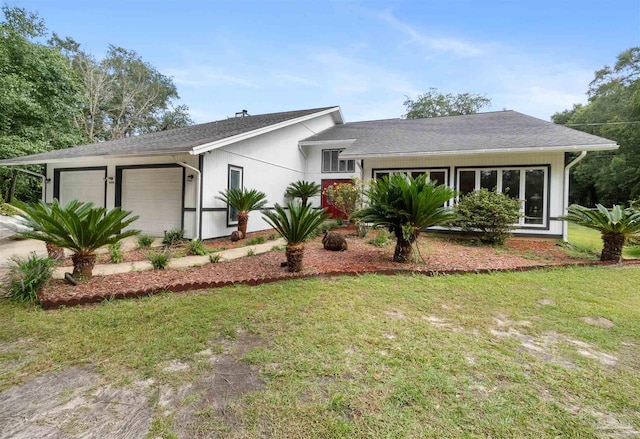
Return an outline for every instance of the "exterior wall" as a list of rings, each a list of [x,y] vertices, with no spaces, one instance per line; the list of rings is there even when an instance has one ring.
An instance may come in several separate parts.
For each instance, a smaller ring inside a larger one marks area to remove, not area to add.
[[[342,142],[327,142],[326,144],[320,145],[307,146],[303,147],[307,158],[306,175],[305,180],[312,181],[321,184],[322,180],[329,180],[350,179],[354,177],[363,178],[364,176],[362,172],[361,160],[355,160],[355,168],[354,172],[322,172],[322,151],[328,149],[343,149],[349,145]],[[313,207],[321,207],[321,197],[319,196],[311,200]]]
[[[363,169],[364,180],[371,180],[374,170],[379,169],[443,168],[448,170],[449,186],[456,188],[456,169],[462,167],[471,167],[548,166],[547,217],[547,227],[523,227],[517,230],[516,233],[552,236],[562,236],[562,221],[557,219],[563,214],[564,152],[556,153],[522,153],[500,154],[452,155],[446,156],[430,157],[377,158],[364,160]]]
[[[244,188],[260,190],[267,195],[267,207],[272,207],[277,203],[284,206],[288,201],[284,195],[286,187],[292,182],[305,179],[308,160],[298,146],[300,140],[335,125],[332,115],[326,115],[274,131],[202,154],[203,173],[201,230],[203,239],[223,236],[227,236],[236,229],[236,224],[230,225],[227,221],[227,205],[216,198],[220,192],[228,188],[228,166],[232,165],[243,169],[242,184]],[[247,231],[251,232],[271,228],[262,218],[260,212],[255,211],[250,213]]]
[[[106,186],[106,208],[111,209],[115,207],[116,197],[116,166],[124,166],[169,164],[175,164],[176,160],[198,168],[198,158],[187,154],[181,154],[174,158],[170,156],[139,157],[123,158],[113,158],[105,156],[99,158],[71,160],[63,162],[49,163],[46,169],[46,176],[50,180],[45,189],[45,202],[52,202],[54,195],[54,174],[56,169],[71,168],[100,167],[106,166],[106,174],[107,178],[113,177],[113,181],[107,179]],[[196,180],[190,181],[186,177],[196,173],[187,168],[185,171],[184,192],[183,227],[185,231],[185,237],[190,238],[195,237]]]

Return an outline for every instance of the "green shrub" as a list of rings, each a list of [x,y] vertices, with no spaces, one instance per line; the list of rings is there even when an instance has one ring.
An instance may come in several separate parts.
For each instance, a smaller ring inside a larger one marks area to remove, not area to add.
[[[148,248],[152,245],[154,241],[154,237],[153,237],[149,235],[138,235],[137,240],[138,248]]]
[[[37,293],[44,283],[51,278],[52,270],[56,263],[56,260],[48,257],[42,257],[32,253],[29,257],[25,258],[13,257],[11,261],[13,265],[10,270],[8,277],[7,289],[13,300],[19,302],[37,303]]]
[[[319,228],[320,233],[324,234],[325,233],[336,229],[340,227],[340,224],[335,220],[331,220],[323,222]],[[339,221],[342,222],[342,220]]]
[[[276,233],[272,233],[268,236],[267,240],[274,240],[278,239],[279,235]]]
[[[190,255],[194,255],[203,256],[209,253],[203,242],[199,239],[194,239],[188,242],[188,252]]]
[[[246,243],[248,245],[256,245],[261,244],[265,242],[265,238],[260,236],[247,240]]]
[[[109,245],[109,249],[110,261],[113,263],[121,263],[123,260],[123,255],[121,249],[121,242],[117,242]]]
[[[505,194],[481,189],[462,196],[456,208],[457,217],[452,224],[466,231],[479,233],[482,241],[494,244],[502,245],[511,234],[522,215],[520,209],[520,201],[512,198]]]
[[[162,242],[165,245],[176,245],[180,243],[184,238],[184,231],[179,229],[172,229],[164,232],[164,236]]]
[[[15,208],[8,204],[6,204],[1,194],[0,195],[0,214],[8,216],[16,215],[18,212]]]
[[[377,247],[383,247],[387,245],[389,243],[390,239],[390,233],[385,229],[378,229],[377,233],[376,231],[376,236],[368,241],[368,243],[373,245]]]
[[[211,263],[216,263],[220,261],[221,257],[219,254],[209,254],[209,259]]]
[[[166,268],[170,259],[170,253],[162,251],[164,252],[152,252],[147,255],[148,260],[152,263],[154,270],[161,270]]]
[[[247,252],[247,256],[253,256],[255,255],[255,251],[253,249],[249,249]]]

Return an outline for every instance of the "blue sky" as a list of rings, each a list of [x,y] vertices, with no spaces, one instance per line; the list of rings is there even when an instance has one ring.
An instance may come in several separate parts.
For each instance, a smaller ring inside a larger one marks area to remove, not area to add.
[[[223,119],[245,108],[251,114],[340,105],[347,121],[400,117],[404,112],[405,95],[414,97],[432,87],[451,93],[477,92],[492,99],[491,110],[512,109],[547,120],[554,113],[586,100],[585,93],[595,70],[614,63],[617,55],[627,48],[640,45],[640,0],[594,1],[465,1],[461,0],[417,1],[273,1],[135,0],[129,1],[5,0],[5,4],[39,12],[50,31],[74,38],[87,51],[100,58],[110,43],[135,51],[164,74],[173,77],[183,103],[188,105],[196,123]]]

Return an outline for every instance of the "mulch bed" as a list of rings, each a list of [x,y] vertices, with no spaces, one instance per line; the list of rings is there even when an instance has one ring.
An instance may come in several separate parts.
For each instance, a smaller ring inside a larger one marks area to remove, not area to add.
[[[600,262],[570,257],[563,248],[548,240],[525,240],[513,238],[503,247],[479,245],[450,238],[435,238],[426,233],[420,236],[420,253],[425,262],[402,264],[395,263],[391,260],[395,244],[391,242],[383,248],[373,246],[364,239],[353,236],[353,229],[339,229],[340,233],[344,234],[348,244],[348,251],[334,252],[324,250],[319,237],[305,244],[304,269],[299,273],[290,273],[280,263],[286,260],[283,251],[277,251],[181,270],[163,270],[125,273],[106,276],[97,276],[74,287],[61,280],[52,280],[45,285],[39,296],[42,307],[46,309],[96,302],[112,298],[140,297],[163,291],[177,292],[196,289],[221,287],[236,284],[255,285],[287,279],[296,278],[374,273],[385,274],[410,273],[420,273],[428,275],[499,271],[519,271],[566,265],[594,265]],[[230,248],[232,243],[226,239],[225,247]]]

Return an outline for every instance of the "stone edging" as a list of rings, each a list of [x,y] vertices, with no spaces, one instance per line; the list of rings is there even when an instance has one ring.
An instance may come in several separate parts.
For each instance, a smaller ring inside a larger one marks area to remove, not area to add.
[[[291,279],[298,279],[319,277],[352,276],[367,274],[394,275],[401,274],[421,274],[426,276],[493,273],[506,272],[521,272],[561,267],[611,266],[617,264],[610,262],[591,261],[584,262],[550,265],[538,265],[526,266],[504,269],[486,269],[464,270],[459,269],[445,270],[423,270],[396,268],[387,268],[360,270],[340,270],[325,272],[299,273],[284,273],[275,276],[258,278],[252,278],[241,281],[192,282],[169,284],[162,287],[154,287],[124,291],[114,294],[65,298],[41,299],[40,304],[43,309],[55,309],[63,306],[68,307],[92,303],[98,303],[108,299],[118,299],[144,297],[162,292],[183,292],[189,290],[219,288],[234,285],[246,285],[253,286]],[[621,265],[640,265],[640,261],[626,261]]]

